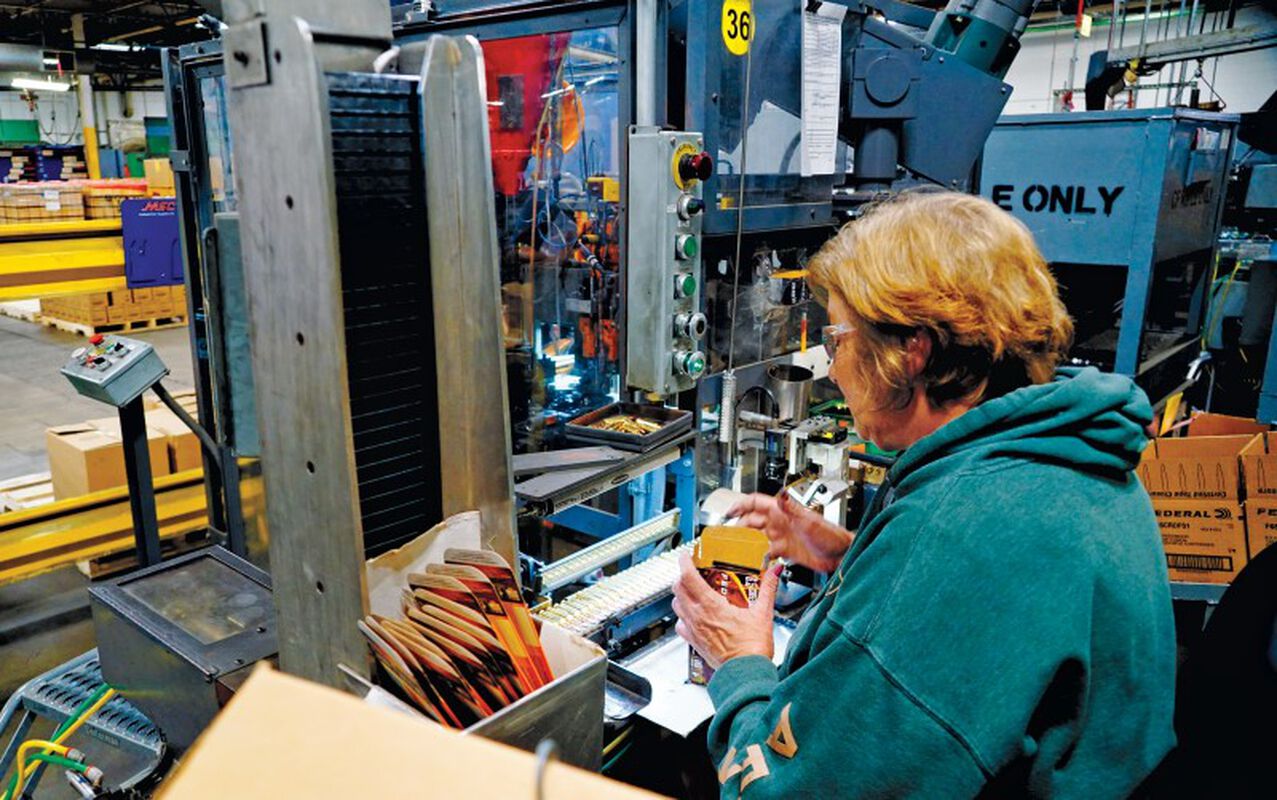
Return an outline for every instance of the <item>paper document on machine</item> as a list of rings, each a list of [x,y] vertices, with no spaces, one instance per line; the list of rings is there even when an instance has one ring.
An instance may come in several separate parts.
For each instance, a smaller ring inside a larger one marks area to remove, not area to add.
[[[804,11],[802,18],[802,129],[801,174],[805,176],[834,174],[836,167],[842,58],[841,51],[841,28],[846,7],[832,3],[820,3],[815,12]]]

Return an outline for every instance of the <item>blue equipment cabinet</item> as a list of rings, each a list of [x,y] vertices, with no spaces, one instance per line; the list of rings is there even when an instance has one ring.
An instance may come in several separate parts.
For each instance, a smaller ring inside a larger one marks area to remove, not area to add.
[[[121,203],[122,231],[125,247],[125,271],[129,288],[183,284],[183,265],[175,199],[168,196],[142,199],[126,199]]]
[[[1002,117],[987,141],[982,168],[980,192],[1027,224],[1060,281],[1065,300],[1078,325],[1074,357],[1136,378],[1155,401],[1176,390],[1185,380],[1184,368],[1198,353],[1203,291],[1213,264],[1238,116],[1182,109],[1162,108]]]

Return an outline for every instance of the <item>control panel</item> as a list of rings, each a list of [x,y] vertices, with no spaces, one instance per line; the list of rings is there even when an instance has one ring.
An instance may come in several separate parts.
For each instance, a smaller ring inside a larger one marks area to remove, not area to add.
[[[701,225],[705,209],[701,184],[713,174],[713,158],[705,152],[701,134],[635,126],[630,129],[627,200],[627,316],[626,385],[667,396],[691,388],[708,367],[702,344],[708,324],[701,310]]]
[[[143,341],[119,336],[98,334],[91,337],[85,347],[77,348],[60,371],[82,395],[119,407],[125,406],[167,375],[169,371],[151,345]]]

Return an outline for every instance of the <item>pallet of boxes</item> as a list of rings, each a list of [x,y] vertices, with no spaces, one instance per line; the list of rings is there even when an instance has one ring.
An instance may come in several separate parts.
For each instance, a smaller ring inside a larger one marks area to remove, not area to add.
[[[85,216],[82,190],[79,184],[59,181],[13,184],[0,184],[0,223],[21,224],[83,220]]]
[[[83,193],[86,219],[121,219],[121,203],[126,199],[148,197],[148,183],[143,179],[121,179],[117,180],[96,180],[83,182]]]
[[[1268,427],[1249,420],[1213,414],[1199,414],[1188,424],[1185,436],[1159,437],[1149,442],[1138,468],[1138,476],[1149,493],[1161,533],[1171,580],[1177,582],[1228,584],[1260,550],[1277,540],[1277,437]]]
[[[186,294],[184,284],[45,298],[40,300],[40,312],[42,320],[46,325],[87,336],[99,333],[125,332],[172,327],[185,324],[186,312]]]

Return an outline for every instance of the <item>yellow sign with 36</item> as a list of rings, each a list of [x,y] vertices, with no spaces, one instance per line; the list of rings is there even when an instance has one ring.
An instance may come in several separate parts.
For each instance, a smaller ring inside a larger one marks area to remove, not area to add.
[[[724,0],[722,7],[721,27],[723,40],[727,50],[734,55],[743,56],[748,52],[754,33],[755,22],[751,0]]]

